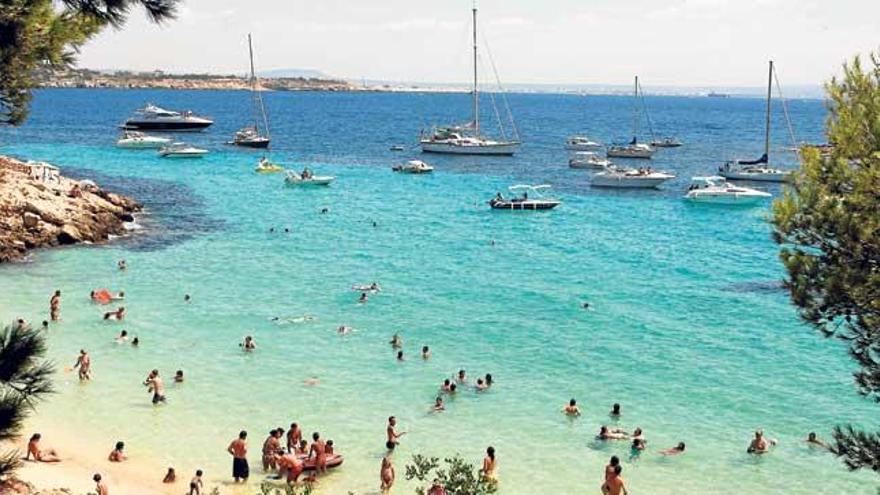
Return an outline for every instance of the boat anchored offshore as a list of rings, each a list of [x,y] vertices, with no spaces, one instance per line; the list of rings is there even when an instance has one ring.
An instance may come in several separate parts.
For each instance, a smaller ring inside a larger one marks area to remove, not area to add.
[[[708,177],[692,177],[692,183],[683,199],[693,202],[730,205],[752,205],[771,197],[770,193],[728,183],[723,177],[716,176]]]
[[[266,157],[262,157],[259,161],[257,165],[254,170],[257,173],[276,173],[284,171],[283,167],[274,163],[270,162]]]
[[[500,192],[488,202],[492,209],[507,210],[547,210],[552,209],[561,204],[561,200],[547,198],[543,197],[540,191],[551,188],[551,185],[515,185],[508,188],[510,192],[522,191],[522,196],[508,199],[503,197]],[[529,197],[530,190],[533,194],[533,197]]]
[[[638,142],[639,126],[640,120],[639,101],[639,87],[638,76],[635,76],[634,88],[633,121],[633,136],[630,142],[623,144],[614,145],[609,147],[606,153],[606,157],[622,158],[645,159],[651,159],[656,150],[650,145]]]
[[[159,150],[159,156],[166,158],[200,158],[209,152],[206,149],[198,148],[188,144],[180,142],[177,142],[164,147]]]
[[[651,145],[656,148],[669,148],[680,147],[684,144],[681,141],[674,137],[663,137],[665,138],[656,139],[652,140]]]
[[[181,112],[167,110],[149,103],[145,107],[136,111],[135,115],[127,120],[121,127],[127,130],[183,132],[200,131],[212,125],[213,121],[196,115],[189,111]]]
[[[584,136],[571,136],[566,141],[565,149],[573,151],[594,151],[602,148],[602,144],[592,140]]]
[[[336,178],[332,176],[315,176],[310,169],[306,168],[300,173],[292,171],[287,171],[285,178],[285,184],[289,186],[326,186],[332,183]]]
[[[591,182],[591,187],[624,188],[656,188],[667,181],[676,177],[666,172],[655,171],[650,168],[645,168],[637,169],[612,167],[593,175]]]
[[[475,5],[472,10],[473,18],[473,76],[472,99],[472,116],[471,121],[464,124],[440,127],[436,127],[427,133],[423,132],[419,140],[422,152],[469,155],[489,155],[512,156],[518,149],[520,144],[516,131],[515,125],[513,125],[513,139],[507,138],[500,114],[496,108],[496,114],[502,136],[500,139],[490,139],[481,135],[477,56],[477,10]],[[511,114],[508,107],[507,115],[512,119]]]
[[[228,143],[233,145],[250,148],[268,148],[270,143],[270,139],[267,116],[261,93],[257,88],[257,80],[254,69],[252,41],[250,33],[248,35],[248,42],[250,66],[250,80],[253,114],[253,124],[241,129],[234,134],[233,140]],[[259,126],[261,122],[265,133],[261,133]]]
[[[160,148],[170,143],[171,140],[167,138],[152,136],[136,131],[125,131],[118,139],[116,143],[117,147],[132,149],[145,149]]]
[[[392,166],[392,171],[413,174],[421,174],[433,172],[434,168],[423,161],[419,160],[411,160],[405,163]]]
[[[747,161],[743,160],[735,161],[729,161],[718,168],[718,175],[731,180],[742,180],[766,182],[785,182],[790,180],[792,172],[775,168],[769,166],[770,128],[772,86],[774,75],[774,64],[771,60],[769,63],[768,86],[766,100],[764,153],[759,159]]]
[[[569,161],[569,167],[577,169],[604,169],[612,166],[612,162],[607,159],[599,157],[595,152],[586,151],[582,151],[576,153]]]

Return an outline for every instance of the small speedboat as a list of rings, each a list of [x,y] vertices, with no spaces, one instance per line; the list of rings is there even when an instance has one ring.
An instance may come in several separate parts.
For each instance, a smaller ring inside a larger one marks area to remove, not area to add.
[[[420,160],[411,160],[405,163],[392,166],[393,171],[412,174],[432,173],[435,168]]]
[[[692,183],[683,199],[697,203],[705,203],[729,205],[751,205],[762,201],[773,196],[767,192],[728,183],[723,177],[716,176],[708,177],[692,177]]]
[[[576,151],[591,151],[601,149],[602,144],[583,136],[571,136],[566,141],[565,149]]]
[[[522,196],[511,198],[506,198],[499,192],[494,198],[490,199],[488,203],[492,209],[505,210],[547,210],[552,209],[561,204],[561,200],[542,197],[544,196],[539,192],[551,188],[550,185],[517,185],[507,188],[512,192],[519,191],[523,191]],[[529,197],[529,191],[533,192],[533,197]]]
[[[181,112],[164,109],[155,105],[148,103],[145,107],[136,111],[135,115],[127,120],[121,127],[127,130],[140,130],[182,132],[189,131],[200,131],[214,124],[212,120],[198,116],[190,111]]]
[[[149,149],[160,148],[169,144],[171,140],[166,138],[148,135],[137,131],[124,131],[116,143],[117,147],[132,149]]]
[[[610,147],[607,151],[607,157],[622,158],[647,159],[651,159],[656,150],[648,144],[632,142],[625,145],[615,145]]]
[[[330,184],[335,180],[335,176],[318,176],[314,175],[307,169],[301,173],[297,173],[293,171],[287,171],[285,178],[285,184],[291,186],[326,186]]]
[[[668,148],[679,147],[683,145],[681,141],[674,137],[665,137],[661,139],[656,139],[652,140],[651,145],[656,148]]]
[[[577,169],[604,169],[611,166],[612,162],[610,160],[599,157],[595,152],[583,151],[576,153],[569,161],[569,167]]]
[[[267,158],[262,157],[255,168],[255,173],[276,173],[284,171],[284,168],[281,166],[270,162]]]
[[[200,148],[181,142],[177,142],[167,146],[163,147],[159,150],[159,156],[166,158],[200,158],[209,152],[208,150]]]
[[[406,148],[402,145],[393,145],[389,148],[391,152],[392,151],[404,151],[405,149]]]
[[[654,188],[671,179],[675,178],[674,175],[663,172],[655,171],[650,168],[643,168],[639,169],[611,167],[594,175],[591,180],[591,187],[624,188]]]

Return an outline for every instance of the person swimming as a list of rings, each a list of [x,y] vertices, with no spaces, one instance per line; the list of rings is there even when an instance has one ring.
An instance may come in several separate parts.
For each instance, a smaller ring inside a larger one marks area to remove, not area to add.
[[[442,397],[438,396],[437,396],[431,410],[433,412],[439,412],[445,410],[445,409]]]
[[[686,446],[684,442],[679,442],[676,446],[671,448],[660,451],[660,454],[666,456],[671,456],[678,455],[682,454],[685,450]]]
[[[484,383],[485,381],[486,388],[490,388],[493,384],[494,380],[491,374],[487,373],[484,378]]]
[[[122,343],[128,342],[128,334],[127,330],[122,329],[120,333],[116,338],[115,340],[116,342],[121,344]]]
[[[397,356],[396,357],[397,361],[405,361],[404,353],[402,350],[397,352]]]
[[[428,360],[431,356],[431,352],[428,346],[427,345],[422,347],[422,350],[421,355],[423,360]]]
[[[619,403],[614,403],[610,412],[609,411],[609,416],[610,416],[616,419],[620,417],[621,415],[621,407]]]
[[[475,385],[475,388],[478,392],[486,390],[488,388],[483,379],[482,378],[478,378]]]
[[[581,412],[578,406],[577,407],[576,399],[572,398],[567,405],[562,408],[562,412],[570,416],[580,416]]]
[[[177,383],[183,383],[184,381],[184,372],[181,370],[177,370],[174,377],[174,382]]]
[[[363,304],[367,302],[368,301],[368,297],[367,292],[362,292],[358,300],[358,303]]]
[[[125,315],[125,307],[119,307],[116,311],[106,312],[103,316],[103,320],[113,320],[120,321],[124,319]]]
[[[771,447],[776,445],[776,440],[772,439],[768,441],[764,436],[763,431],[759,429],[755,431],[755,435],[748,448],[747,449],[747,453],[759,455],[767,453]]]
[[[252,336],[249,335],[245,337],[243,342],[239,344],[242,349],[247,352],[252,351],[256,349],[256,345],[255,341]]]
[[[603,441],[614,440],[623,440],[628,438],[628,434],[624,431],[619,429],[609,429],[606,425],[602,425],[598,434],[596,438]]]
[[[391,344],[392,348],[398,349],[402,347],[403,345],[403,340],[399,333],[395,333],[389,343]]]
[[[337,327],[337,333],[340,335],[346,335],[352,332],[353,328],[344,325]]]
[[[457,377],[457,381],[460,383],[466,383],[467,381],[466,375],[466,371],[463,369],[459,369]]]
[[[810,445],[825,448],[827,449],[830,448],[828,444],[822,440],[818,438],[817,434],[814,432],[809,432],[806,442]]]
[[[640,455],[642,451],[646,450],[646,443],[644,439],[637,437],[638,438],[633,438],[630,449],[630,459],[633,460],[637,459]]]

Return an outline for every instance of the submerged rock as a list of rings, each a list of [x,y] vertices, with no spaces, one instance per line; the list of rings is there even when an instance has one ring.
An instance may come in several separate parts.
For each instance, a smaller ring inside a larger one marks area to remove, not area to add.
[[[134,221],[134,213],[141,210],[141,205],[131,198],[103,190],[88,182],[80,182],[62,176],[56,167],[43,163],[25,162],[0,155],[0,263],[20,259],[31,249],[81,243],[98,243],[107,241],[110,235],[126,234],[125,223]]]

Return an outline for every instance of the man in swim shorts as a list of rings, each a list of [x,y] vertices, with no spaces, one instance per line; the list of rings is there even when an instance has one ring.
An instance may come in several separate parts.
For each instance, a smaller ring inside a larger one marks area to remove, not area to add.
[[[90,357],[87,352],[81,348],[80,353],[74,366],[73,365],[74,370],[78,368],[78,376],[81,381],[90,380],[90,366],[91,364]]]
[[[153,369],[144,384],[148,387],[148,391],[153,393],[152,402],[155,406],[161,402],[163,403],[167,400],[164,395],[164,384],[162,379],[159,375],[158,369]]]
[[[238,438],[231,442],[227,450],[233,457],[233,477],[236,483],[240,481],[247,481],[249,474],[249,468],[246,456],[247,454],[247,432],[243,430],[239,434]]]
[[[402,432],[398,433],[395,429],[397,423],[395,415],[388,418],[388,423],[386,431],[387,435],[387,442],[392,443],[396,445],[399,444],[399,438],[406,434],[406,432]]]
[[[50,318],[53,322],[59,320],[60,316],[60,308],[61,292],[60,290],[56,290],[53,295],[50,299]]]

